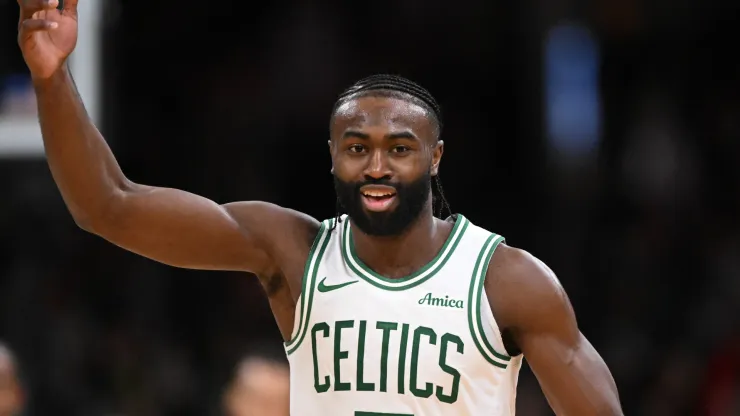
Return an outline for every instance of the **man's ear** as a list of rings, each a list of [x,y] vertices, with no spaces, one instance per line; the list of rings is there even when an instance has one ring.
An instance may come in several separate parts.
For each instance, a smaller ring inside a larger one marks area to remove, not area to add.
[[[442,156],[444,152],[444,142],[440,139],[436,144],[433,151],[432,164],[430,170],[431,176],[436,176],[438,173],[441,160]]]

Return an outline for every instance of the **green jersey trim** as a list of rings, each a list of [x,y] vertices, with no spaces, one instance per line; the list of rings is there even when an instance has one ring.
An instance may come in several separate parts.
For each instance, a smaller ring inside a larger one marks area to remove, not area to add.
[[[441,270],[452,255],[462,238],[469,224],[468,220],[461,215],[457,215],[457,219],[449,236],[441,249],[431,261],[411,275],[397,279],[390,279],[379,274],[366,265],[356,254],[349,218],[345,221],[341,245],[344,261],[354,273],[371,284],[382,289],[394,291],[406,290],[417,286],[428,280]]]
[[[492,365],[502,368],[506,368],[511,357],[496,351],[492,344],[486,337],[481,317],[481,302],[482,296],[486,296],[483,292],[485,279],[490,260],[495,250],[504,239],[501,235],[492,234],[486,241],[477,259],[471,280],[468,303],[468,322],[472,337],[477,348],[484,358]]]
[[[334,219],[322,221],[320,229],[314,240],[304,267],[304,272],[300,300],[300,316],[296,327],[293,332],[294,334],[289,341],[284,343],[285,348],[288,356],[295,351],[300,345],[305,337],[311,312],[314,292],[320,262],[329,243]]]

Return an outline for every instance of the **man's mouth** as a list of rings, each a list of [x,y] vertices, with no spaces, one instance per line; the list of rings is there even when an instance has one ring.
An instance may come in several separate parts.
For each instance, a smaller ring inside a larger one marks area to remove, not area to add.
[[[396,198],[396,191],[393,187],[381,185],[365,185],[360,190],[365,208],[370,211],[379,212],[385,211],[390,208]]]

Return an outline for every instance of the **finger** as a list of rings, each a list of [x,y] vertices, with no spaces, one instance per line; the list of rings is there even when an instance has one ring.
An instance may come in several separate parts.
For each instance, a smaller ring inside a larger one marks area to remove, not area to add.
[[[21,10],[20,22],[29,18],[35,13],[39,11],[55,9],[59,4],[59,0],[17,0],[20,6]]]
[[[22,22],[21,28],[24,33],[29,33],[33,32],[42,31],[52,30],[58,27],[58,23],[52,21],[41,19],[27,19]]]
[[[63,10],[66,11],[76,11],[77,9],[78,0],[64,0],[63,3]]]
[[[53,9],[59,7],[59,0],[17,0],[22,10],[26,11],[30,11],[34,12],[47,9]]]

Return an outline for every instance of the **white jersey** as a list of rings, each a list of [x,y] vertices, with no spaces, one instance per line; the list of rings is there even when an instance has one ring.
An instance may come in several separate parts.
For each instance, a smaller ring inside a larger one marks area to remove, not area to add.
[[[350,221],[344,215],[334,230],[336,219],[324,220],[305,266],[302,291],[297,307],[292,338],[285,346],[290,365],[290,407],[292,416],[411,416],[482,415],[495,416],[514,415],[517,380],[522,356],[511,357],[506,354],[500,332],[484,292],[483,283],[490,258],[503,238],[474,225],[461,215],[457,215],[453,230],[439,254],[428,264],[413,274],[401,279],[387,279],[365,265],[355,252]]]

